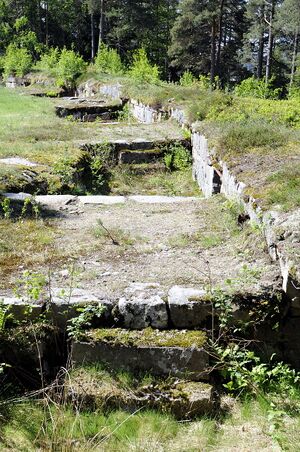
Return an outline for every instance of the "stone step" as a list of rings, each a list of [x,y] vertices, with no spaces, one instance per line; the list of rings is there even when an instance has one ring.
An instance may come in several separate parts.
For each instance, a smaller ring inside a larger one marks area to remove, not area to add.
[[[149,374],[137,376],[129,372],[129,382],[125,386],[122,380],[118,378],[118,374],[103,368],[98,368],[91,370],[87,367],[80,367],[74,369],[67,378],[65,384],[65,393],[72,402],[76,401],[81,408],[94,411],[100,408],[106,410],[124,409],[133,413],[141,408],[152,409],[171,414],[179,420],[188,420],[200,416],[212,415],[219,407],[218,400],[214,395],[214,389],[209,383],[180,380],[176,378],[161,379]]]
[[[160,159],[162,159],[163,155],[163,151],[159,149],[155,149],[151,150],[147,150],[149,151],[141,150],[135,150],[137,151],[129,150],[124,150],[119,152],[119,158],[118,163],[121,164],[135,164],[148,163],[152,163]]]
[[[105,308],[102,318],[97,320],[100,326],[117,326],[131,330],[141,330],[150,327],[161,330],[180,329],[190,330],[197,329],[211,329],[213,316],[217,327],[218,310],[213,308],[211,300],[205,290],[185,287],[174,286],[166,292],[159,284],[151,283],[133,283],[118,297],[112,298],[104,292],[93,292],[83,289],[75,288],[71,289],[51,288],[51,295],[45,293],[38,302],[23,298],[10,297],[6,295],[0,296],[0,301],[10,307],[10,311],[16,320],[21,321],[28,317],[28,306],[32,307],[30,317],[35,319],[48,308],[48,316],[61,328],[65,328],[67,321],[79,315],[78,309],[91,305],[101,305]],[[236,294],[232,299],[232,324],[238,324],[241,320],[249,320],[249,311],[266,299],[274,300],[276,295],[271,288],[252,293]]]
[[[123,204],[126,202],[134,202],[140,204],[172,204],[194,202],[198,202],[203,199],[200,197],[191,197],[171,196],[149,195],[112,196],[98,195],[74,196],[76,195],[40,195],[34,196],[27,193],[3,193],[2,196],[8,198],[12,201],[23,202],[27,199],[32,199],[43,206],[54,208],[57,206],[65,206],[70,204],[74,204],[78,202],[83,205],[106,205]]]
[[[79,340],[74,340],[72,344],[71,359],[74,366],[93,364],[107,365],[110,369],[129,371],[134,373],[143,372],[149,372],[155,375],[162,375],[188,379],[194,381],[209,380],[209,355],[205,349],[206,339],[205,333],[201,331],[160,331],[149,328],[139,331],[131,331],[117,328],[111,329],[101,329],[89,330],[81,336]]]
[[[56,115],[62,118],[72,116],[74,120],[79,120],[85,122],[92,122],[99,118],[106,121],[116,119],[119,112],[122,110],[123,106],[122,102],[117,102],[110,104],[104,100],[88,100],[73,98],[68,98],[62,104],[55,107]]]

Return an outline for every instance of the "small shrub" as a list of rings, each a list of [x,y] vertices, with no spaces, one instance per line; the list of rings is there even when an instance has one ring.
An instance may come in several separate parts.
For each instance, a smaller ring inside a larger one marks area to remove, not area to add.
[[[55,70],[60,58],[60,52],[58,48],[50,48],[47,53],[44,53],[41,57],[40,61],[37,63],[37,67],[42,70],[52,72]]]
[[[92,327],[95,322],[102,317],[106,307],[99,303],[98,305],[88,305],[82,308],[78,308],[78,312],[80,312],[79,316],[76,317],[68,321],[67,331],[70,338],[75,339],[79,339],[82,333]]]
[[[190,86],[194,85],[197,81],[193,74],[189,71],[185,71],[180,78],[179,83],[182,86]]]
[[[192,161],[191,156],[188,150],[178,143],[172,145],[164,157],[164,161],[167,168],[172,171],[182,170],[190,166]]]
[[[281,395],[288,395],[300,381],[300,375],[294,370],[287,365],[281,362],[273,362],[274,355],[268,364],[262,362],[260,358],[252,351],[235,344],[231,344],[224,348],[218,346],[215,350],[219,360],[219,365],[221,369],[221,373],[226,382],[222,385],[230,392],[245,396],[248,394],[257,395],[264,392],[273,393],[281,393]]]
[[[133,62],[130,68],[129,73],[130,77],[139,82],[146,82],[156,84],[159,80],[159,70],[157,65],[152,66],[148,59],[146,51],[143,48],[136,51],[133,56]]]
[[[66,86],[71,88],[75,88],[75,81],[78,76],[85,70],[86,64],[81,56],[72,50],[67,50],[65,47],[61,52],[59,60],[57,66],[57,73],[58,77],[57,82],[59,86]]]
[[[22,77],[27,74],[30,70],[32,66],[32,58],[29,52],[24,48],[18,48],[12,44],[8,46],[5,54],[3,67],[4,69],[4,78],[8,78],[10,75],[20,77]]]
[[[271,79],[267,84],[265,79],[256,79],[252,76],[250,78],[243,80],[240,84],[236,86],[235,91],[234,91],[237,96],[246,97],[266,98],[271,99],[279,99],[281,92],[281,88],[273,88],[273,83],[274,79]]]
[[[209,76],[201,75],[200,74],[198,84],[200,88],[200,89],[204,90],[208,90],[210,87],[210,78]]]
[[[106,44],[101,44],[99,51],[95,60],[95,65],[96,69],[103,73],[115,75],[120,75],[124,72],[124,68],[119,53],[114,49],[110,49]]]

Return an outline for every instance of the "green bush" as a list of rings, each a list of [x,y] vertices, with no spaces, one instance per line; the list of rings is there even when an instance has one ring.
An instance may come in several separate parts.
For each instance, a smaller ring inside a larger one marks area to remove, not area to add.
[[[129,70],[129,76],[135,80],[139,82],[146,82],[156,84],[159,80],[159,70],[157,65],[152,66],[148,59],[146,51],[143,48],[136,51],[133,56],[133,62]]]
[[[190,166],[192,161],[191,156],[188,150],[178,143],[176,143],[170,147],[168,151],[165,155],[164,157],[164,161],[166,166],[169,170],[174,171],[182,170]]]
[[[180,78],[179,83],[182,86],[190,86],[194,85],[197,81],[193,74],[189,71],[185,71]]]
[[[64,86],[72,88],[76,87],[75,86],[75,81],[77,77],[83,73],[86,67],[86,64],[83,59],[79,54],[72,50],[67,50],[65,47],[61,52],[59,60],[57,66],[57,82],[59,86]]]
[[[36,64],[37,68],[43,70],[51,72],[55,71],[56,68],[58,64],[60,57],[60,52],[58,48],[50,48],[47,52],[42,55],[40,61]]]
[[[124,73],[124,68],[120,56],[117,51],[118,50],[108,48],[108,46],[102,43],[99,51],[95,60],[95,65],[96,69],[103,73],[115,75],[120,75]]]
[[[235,94],[242,97],[251,97],[271,99],[279,99],[281,92],[281,88],[273,88],[274,79],[270,79],[269,83],[266,83],[265,79],[255,79],[253,75],[252,77],[243,80],[240,84],[236,86],[235,90]]]
[[[27,74],[30,70],[32,66],[32,58],[29,52],[24,48],[19,48],[12,44],[10,44],[7,49],[5,54],[3,67],[4,69],[4,78],[6,79],[11,75],[19,77],[22,77]]]

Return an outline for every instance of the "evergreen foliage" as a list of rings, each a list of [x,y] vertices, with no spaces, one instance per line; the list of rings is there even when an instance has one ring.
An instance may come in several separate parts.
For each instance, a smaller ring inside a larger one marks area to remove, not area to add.
[[[148,59],[145,49],[138,49],[133,56],[133,62],[130,68],[129,73],[130,77],[139,82],[144,82],[156,84],[159,80],[159,70],[157,65],[152,66]]]

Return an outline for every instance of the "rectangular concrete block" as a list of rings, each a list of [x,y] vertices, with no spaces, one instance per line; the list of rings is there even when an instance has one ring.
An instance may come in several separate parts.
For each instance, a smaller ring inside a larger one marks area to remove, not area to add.
[[[74,342],[72,345],[72,361],[76,366],[86,364],[102,363],[108,365],[111,369],[130,371],[135,373],[141,371],[150,372],[155,375],[168,376],[168,375],[180,378],[186,378],[195,381],[208,380],[208,375],[207,370],[209,358],[207,352],[203,349],[192,347],[185,348],[181,347],[164,347],[146,346],[142,347],[134,346],[128,346],[117,344],[111,344],[103,342],[90,343],[84,342]]]

